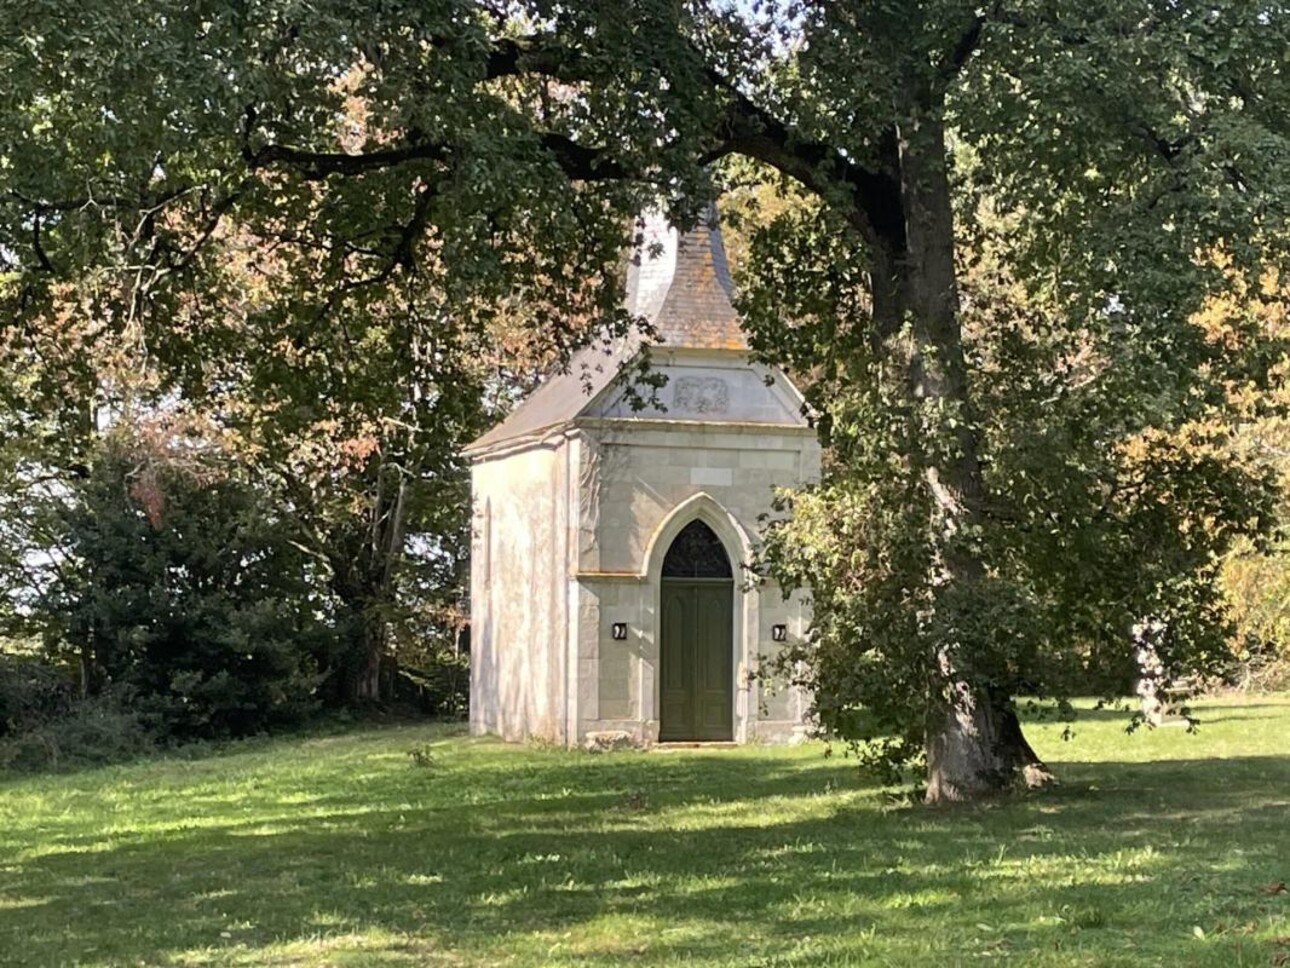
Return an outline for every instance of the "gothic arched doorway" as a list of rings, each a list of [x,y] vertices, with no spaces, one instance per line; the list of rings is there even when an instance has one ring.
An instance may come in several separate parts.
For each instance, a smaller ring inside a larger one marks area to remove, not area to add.
[[[678,534],[664,557],[661,580],[659,741],[730,741],[733,737],[733,627],[734,585],[731,563],[718,537],[707,524],[695,519]]]

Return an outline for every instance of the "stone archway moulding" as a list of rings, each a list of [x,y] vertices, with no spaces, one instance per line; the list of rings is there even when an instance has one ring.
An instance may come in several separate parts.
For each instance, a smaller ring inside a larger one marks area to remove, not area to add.
[[[641,563],[640,578],[656,582],[661,575],[663,559],[671,545],[682,530],[694,520],[704,521],[717,536],[732,564],[738,582],[738,569],[752,559],[753,550],[750,538],[740,523],[713,498],[705,492],[700,492],[679,503],[656,528],[650,539]]]
[[[749,535],[737,519],[709,494],[700,491],[678,504],[657,527],[648,544],[638,577],[646,582],[650,590],[652,615],[657,616],[661,613],[661,578],[663,558],[682,529],[693,521],[700,520],[709,526],[719,539],[731,562],[734,575],[734,596],[732,622],[734,685],[733,734],[736,742],[747,742],[751,737],[752,721],[757,705],[756,685],[747,673],[755,648],[752,640],[759,625],[759,595],[741,577],[741,568],[752,559],[753,549]],[[659,685],[653,673],[646,674],[642,666],[641,694],[643,719],[658,724]],[[658,659],[656,638],[653,661]]]

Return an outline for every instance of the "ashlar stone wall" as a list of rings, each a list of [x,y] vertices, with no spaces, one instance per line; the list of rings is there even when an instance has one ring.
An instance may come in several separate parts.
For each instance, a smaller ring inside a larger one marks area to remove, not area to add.
[[[810,615],[800,593],[786,599],[773,582],[754,587],[741,565],[751,560],[762,515],[770,513],[774,489],[819,477],[819,450],[813,430],[805,427],[636,420],[629,427],[612,421],[584,428],[582,477],[600,482],[596,489],[583,489],[578,542],[578,731],[625,730],[647,743],[658,736],[659,582],[663,557],[681,528],[698,517],[720,537],[736,573],[734,629],[735,709],[734,735],[737,742],[788,740],[802,733],[806,698],[792,689],[775,688],[757,674],[763,659],[782,647],[772,641],[772,626],[786,624],[790,638],[804,635]],[[612,640],[613,623],[624,622],[630,631],[625,642]]]
[[[474,464],[472,481],[474,499],[471,574],[471,729],[474,734],[492,733],[512,741],[535,739],[559,743],[577,741],[569,732],[568,692],[570,615],[567,587],[571,568],[571,491],[576,502],[576,446],[561,434],[551,440]]]

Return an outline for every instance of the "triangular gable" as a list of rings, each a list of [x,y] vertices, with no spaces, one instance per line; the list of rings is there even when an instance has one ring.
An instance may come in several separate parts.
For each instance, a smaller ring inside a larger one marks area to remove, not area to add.
[[[649,372],[666,379],[654,394],[657,404],[649,398],[649,388],[640,388],[634,396],[622,381],[611,381],[599,395],[587,403],[582,415],[618,419],[684,420],[717,423],[808,425],[803,397],[784,374],[775,367],[749,362],[745,355],[697,351],[667,352],[667,347],[654,347]]]

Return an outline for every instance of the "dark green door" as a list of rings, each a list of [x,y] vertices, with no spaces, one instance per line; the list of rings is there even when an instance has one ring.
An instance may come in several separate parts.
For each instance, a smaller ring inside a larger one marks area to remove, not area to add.
[[[730,741],[733,737],[733,639],[732,635],[733,581],[726,579],[662,579],[660,662],[660,741]]]

